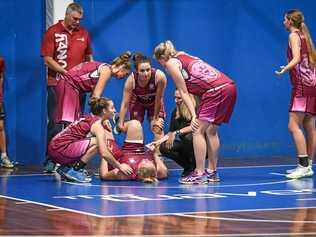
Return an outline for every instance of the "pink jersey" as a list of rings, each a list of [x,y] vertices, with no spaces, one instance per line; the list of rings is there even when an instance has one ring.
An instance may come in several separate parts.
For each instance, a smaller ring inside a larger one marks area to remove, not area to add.
[[[59,133],[51,140],[50,145],[53,150],[60,149],[62,149],[67,146],[67,145],[72,143],[83,139],[89,137],[89,135],[91,127],[99,118],[95,116],[91,115],[83,115],[77,120],[73,122],[62,131]]]
[[[139,103],[143,105],[153,105],[155,101],[156,91],[157,89],[155,81],[156,74],[156,70],[152,68],[151,71],[151,77],[149,81],[145,87],[141,87],[138,83],[138,79],[139,77],[137,72],[133,72],[135,83],[135,87],[132,92],[132,96],[131,103]]]
[[[305,35],[301,32],[296,32],[298,35],[300,39],[300,51],[301,59],[299,63],[293,68],[290,70],[290,74],[291,82],[293,90],[293,94],[296,96],[316,96],[316,71],[315,69],[311,69],[309,65],[307,46]],[[287,53],[288,61],[290,62],[293,58],[292,51],[290,47],[290,45],[288,45]]]
[[[219,86],[228,83],[232,83],[233,81],[223,73],[206,63],[200,59],[187,54],[180,54],[174,58],[178,59],[181,62],[182,66],[181,72],[186,84],[187,88],[190,93],[196,95],[201,96],[208,90]]]
[[[64,79],[72,86],[76,89],[82,92],[92,92],[94,88],[97,83],[100,76],[100,68],[107,64],[103,63],[94,61],[92,62],[87,62],[81,63],[78,65],[69,70],[67,74],[63,76],[59,76],[58,80],[59,79]]]
[[[151,161],[153,161],[154,160],[152,154],[145,151],[145,147],[144,144],[125,142],[121,150],[114,140],[109,140],[108,138],[107,142],[108,148],[110,144],[110,146],[109,150],[110,150],[114,157],[121,163],[127,164],[132,168],[133,172],[131,175],[132,179],[137,179],[138,167],[139,164],[142,160],[147,159]],[[109,170],[112,170],[113,168],[110,164],[109,166]]]

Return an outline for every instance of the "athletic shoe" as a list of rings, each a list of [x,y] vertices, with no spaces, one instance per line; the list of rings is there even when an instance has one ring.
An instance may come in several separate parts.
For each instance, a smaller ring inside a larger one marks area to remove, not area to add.
[[[68,181],[72,181],[76,182],[83,183],[91,182],[92,178],[87,177],[84,171],[82,170],[77,171],[72,167],[64,174]]]
[[[122,132],[121,131],[117,125],[117,124],[119,120],[119,114],[117,113],[115,113],[112,119],[112,121],[114,125],[114,126],[113,130],[114,134],[118,135]]]
[[[1,167],[6,168],[14,168],[14,164],[11,162],[7,156],[3,157],[0,159],[1,164],[0,162]]]
[[[217,171],[212,171],[208,169],[205,169],[205,172],[207,176],[208,180],[208,182],[219,182],[220,180],[220,178]]]
[[[286,175],[287,178],[292,179],[298,179],[306,177],[311,177],[313,174],[313,170],[308,166],[309,167],[304,167],[299,165],[294,172],[291,173]]]
[[[46,159],[44,163],[44,171],[42,172],[47,173],[55,173],[57,169],[58,168],[57,163],[56,163],[49,159]]]
[[[289,174],[295,172],[293,171],[297,171],[295,170],[299,168],[299,164],[298,166],[292,169],[290,169],[286,170],[286,173]]]
[[[60,175],[62,179],[66,179],[66,173],[69,171],[70,167],[66,166],[60,166],[60,167],[56,169],[56,172]]]
[[[286,174],[287,172],[288,174],[293,172],[301,165],[298,165],[298,166],[292,169],[286,170]],[[313,160],[309,159],[308,158],[308,163],[310,168],[312,169],[313,164]]]
[[[188,176],[180,178],[178,181],[182,184],[206,184],[208,183],[208,179],[206,174],[204,173],[201,175],[197,175],[199,174],[195,171],[192,171]]]

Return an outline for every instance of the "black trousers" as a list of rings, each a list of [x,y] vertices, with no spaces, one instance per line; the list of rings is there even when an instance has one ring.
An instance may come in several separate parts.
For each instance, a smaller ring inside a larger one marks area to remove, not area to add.
[[[179,165],[184,168],[184,171],[191,170],[195,169],[195,159],[194,155],[193,144],[191,139],[189,140],[184,138],[184,139],[179,140],[175,140],[173,146],[169,151],[166,146],[166,142],[162,143],[160,146],[160,151],[162,155],[173,160],[174,161]]]

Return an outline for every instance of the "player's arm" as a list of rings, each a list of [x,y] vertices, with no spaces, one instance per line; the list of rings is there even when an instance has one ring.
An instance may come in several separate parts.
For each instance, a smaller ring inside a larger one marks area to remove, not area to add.
[[[129,175],[132,173],[132,168],[124,164],[119,163],[115,158],[111,152],[109,150],[105,143],[106,139],[106,134],[104,129],[99,120],[98,122],[94,123],[91,128],[91,132],[95,135],[97,140],[97,144],[100,156],[108,162],[112,167],[117,168],[124,173],[124,174]]]
[[[153,119],[157,120],[159,116],[160,108],[161,110],[161,105],[165,90],[167,82],[166,76],[165,75],[162,71],[158,70],[157,69],[156,76],[156,80],[157,86],[155,100],[154,113],[154,117]]]
[[[124,86],[123,96],[120,109],[119,116],[118,126],[124,133],[124,122],[126,114],[128,110],[128,108],[132,94],[134,82],[134,77],[132,73],[127,79]]]
[[[300,45],[301,43],[298,34],[293,32],[289,36],[289,42],[293,57],[291,61],[285,66],[281,66],[281,70],[276,72],[277,75],[282,75],[286,72],[290,70],[298,64],[301,60],[300,49]]]
[[[93,91],[91,96],[94,97],[100,97],[103,92],[104,89],[107,83],[111,77],[111,71],[109,67],[110,66],[104,65],[99,69],[100,71],[100,75],[96,85]]]
[[[109,171],[108,168],[108,164],[106,160],[105,159],[101,159],[100,168],[100,179],[103,180],[124,180],[129,179],[129,176],[125,175],[117,168],[115,168]]]

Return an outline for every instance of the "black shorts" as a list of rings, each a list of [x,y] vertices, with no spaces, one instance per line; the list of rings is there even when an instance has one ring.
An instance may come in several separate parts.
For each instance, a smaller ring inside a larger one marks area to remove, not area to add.
[[[4,103],[0,102],[0,120],[4,120],[5,116],[4,107]]]

